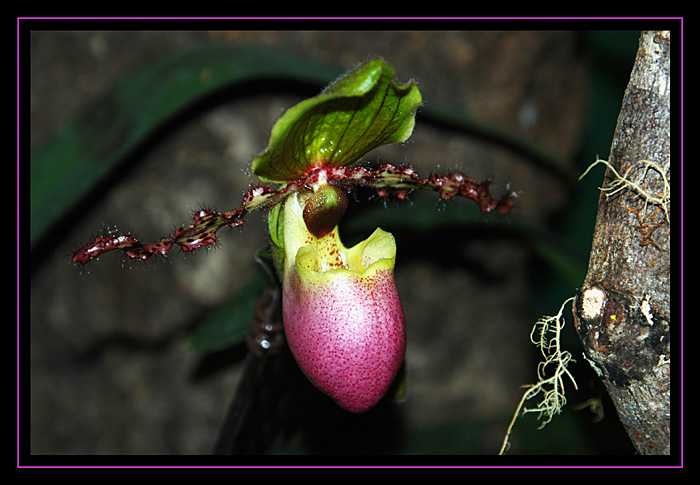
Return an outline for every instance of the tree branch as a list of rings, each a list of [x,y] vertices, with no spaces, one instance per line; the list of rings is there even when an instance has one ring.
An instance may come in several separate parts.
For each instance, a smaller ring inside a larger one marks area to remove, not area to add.
[[[642,32],[636,60],[624,98],[609,158],[606,172],[599,201],[599,208],[587,275],[574,303],[574,314],[577,330],[585,348],[585,357],[601,378],[634,445],[640,454],[670,454],[670,168],[671,160],[670,137],[670,31]]]

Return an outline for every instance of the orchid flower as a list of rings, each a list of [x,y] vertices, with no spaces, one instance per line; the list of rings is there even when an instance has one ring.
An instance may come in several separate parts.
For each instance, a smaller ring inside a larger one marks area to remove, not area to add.
[[[475,200],[482,211],[508,212],[513,205],[513,194],[508,192],[495,201],[489,194],[489,180],[479,183],[460,173],[434,174],[422,179],[412,168],[383,165],[377,170],[354,166],[368,151],[381,145],[406,141],[413,131],[416,113],[423,101],[416,84],[396,82],[393,68],[382,59],[376,58],[359,65],[331,84],[317,96],[303,101],[287,110],[274,125],[267,148],[252,160],[252,173],[269,185],[254,187],[245,195],[241,206],[228,212],[201,210],[195,214],[193,223],[154,243],[144,244],[129,234],[108,234],[100,236],[73,254],[73,262],[86,264],[108,251],[121,249],[127,257],[146,260],[155,255],[166,255],[175,245],[184,251],[192,251],[216,242],[218,228],[241,225],[248,213],[257,209],[267,209],[272,253],[282,289],[284,334],[292,352],[301,369],[311,382],[343,408],[354,413],[368,411],[385,395],[403,362],[406,345],[405,319],[394,277],[396,243],[392,235],[378,228],[365,240],[348,249],[340,241],[338,226],[347,206],[346,193],[357,187],[370,187],[383,197],[394,195],[402,200],[414,189],[435,189],[443,200],[459,195]]]

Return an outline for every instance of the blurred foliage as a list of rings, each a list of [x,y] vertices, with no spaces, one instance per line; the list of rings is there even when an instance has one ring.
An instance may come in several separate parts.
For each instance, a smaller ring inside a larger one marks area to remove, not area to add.
[[[322,86],[340,74],[340,69],[276,51],[250,47],[199,47],[185,50],[126,77],[102,98],[97,100],[31,156],[31,244],[33,250],[46,234],[97,187],[104,183],[141,144],[174,116],[224,88],[234,88],[237,83],[268,79],[285,79]],[[565,168],[565,164],[541,147],[492,125],[486,125],[448,107],[426,106],[421,109],[421,123],[432,123],[473,136],[485,137],[521,153],[535,167],[552,173],[571,186],[570,204],[557,227],[536,227],[511,221],[501,225],[494,219],[488,220],[488,229],[507,233],[509,237],[522,237],[547,267],[546,277],[541,279],[535,311],[539,314],[547,314],[573,293],[584,278],[597,207],[598,187],[602,178],[602,169],[576,184],[575,179],[599,154],[604,157],[609,151],[622,98],[635,57],[639,31],[610,32],[580,32],[580,42],[592,61],[590,71],[592,91],[587,123],[575,172]],[[200,328],[192,342],[192,350],[206,352],[242,342],[247,334],[254,301],[267,278],[262,274]],[[361,219],[352,219],[346,231],[362,231],[365,225],[391,228],[402,225],[425,233],[449,226],[486,228],[483,217],[471,211],[446,209],[436,212],[431,204],[417,205],[408,211],[365,210]],[[564,453],[590,453],[599,451],[580,428],[580,421],[562,415],[541,431],[525,418],[516,426],[511,441],[519,444],[518,454],[548,452],[554,447]],[[489,423],[466,422],[439,429],[414,430],[405,438],[402,453],[480,453],[484,444],[477,438],[485,433]],[[292,446],[271,451],[283,453],[303,451]],[[577,344],[572,336],[564,346]],[[423,216],[423,210],[431,210],[430,216]],[[503,416],[503,424],[511,418]]]
[[[272,51],[240,47],[209,47],[190,48],[152,64],[127,76],[61,130],[31,157],[31,241],[32,247],[62,215],[76,205],[96,186],[110,176],[139,145],[177,114],[194,104],[226,87],[256,79],[291,79],[303,82],[324,83],[338,74],[338,70],[303,59]]]

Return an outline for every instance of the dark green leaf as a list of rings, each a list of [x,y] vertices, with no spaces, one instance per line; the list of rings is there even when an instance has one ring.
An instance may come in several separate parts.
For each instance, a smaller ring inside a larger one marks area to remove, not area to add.
[[[216,312],[213,317],[200,327],[191,340],[190,349],[195,352],[212,351],[218,350],[244,342],[249,332],[250,323],[253,316],[255,303],[270,278],[266,274],[261,273],[233,298]]]

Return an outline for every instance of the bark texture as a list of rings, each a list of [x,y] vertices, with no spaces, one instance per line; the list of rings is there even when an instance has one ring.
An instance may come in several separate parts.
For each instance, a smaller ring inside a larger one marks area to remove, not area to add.
[[[622,105],[599,201],[599,208],[587,276],[574,304],[574,315],[578,333],[584,345],[586,358],[604,382],[622,422],[639,454],[670,454],[670,175],[671,153],[670,126],[670,31],[642,32],[636,60]]]

